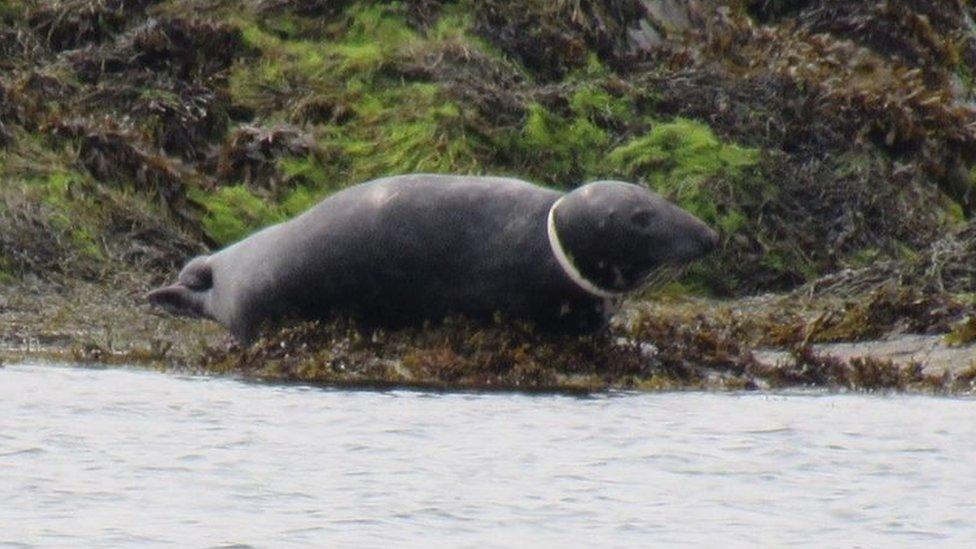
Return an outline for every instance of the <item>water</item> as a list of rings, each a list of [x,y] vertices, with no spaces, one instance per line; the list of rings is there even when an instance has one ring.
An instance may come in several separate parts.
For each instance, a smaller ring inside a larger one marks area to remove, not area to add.
[[[369,392],[248,384],[231,380],[172,376],[142,371],[15,365],[0,369],[0,545],[87,547],[131,545],[218,546],[233,544],[281,547],[297,545],[362,546],[656,546],[683,543],[712,544],[875,546],[924,544],[970,546],[976,539],[976,401],[914,397],[673,393],[585,398],[507,394],[442,394],[407,391]]]

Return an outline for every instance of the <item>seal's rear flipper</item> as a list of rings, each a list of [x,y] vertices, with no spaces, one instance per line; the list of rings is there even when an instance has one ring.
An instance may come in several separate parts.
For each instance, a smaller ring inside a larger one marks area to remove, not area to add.
[[[148,301],[153,305],[161,307],[170,313],[179,316],[202,318],[210,316],[205,313],[203,296],[198,292],[186,287],[182,284],[176,284],[151,291],[147,296]]]
[[[210,256],[197,256],[186,265],[179,274],[178,280],[180,284],[192,290],[196,290],[200,291],[212,288],[213,284],[213,275],[212,268],[209,263]]]

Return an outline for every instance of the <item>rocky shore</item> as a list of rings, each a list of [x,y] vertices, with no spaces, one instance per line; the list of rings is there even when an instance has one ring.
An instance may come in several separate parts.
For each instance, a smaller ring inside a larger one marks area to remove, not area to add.
[[[109,363],[343,385],[503,388],[558,390],[824,387],[841,390],[972,391],[976,370],[976,116],[976,9],[967,2],[702,0],[654,0],[526,2],[430,0],[420,2],[159,0],[0,1],[0,359]],[[586,338],[544,338],[527,326],[475,326],[461,319],[401,332],[364,331],[346,319],[288,327],[246,349],[237,347],[213,323],[181,321],[147,309],[144,291],[172,278],[186,259],[295,214],[335,190],[375,177],[417,171],[512,175],[564,189],[607,176],[645,184],[705,220],[723,235],[720,250],[673,281],[632,299],[609,332]]]
[[[56,286],[40,283],[18,285],[0,301],[0,324],[5,328],[0,343],[0,362],[42,361],[149,368],[183,373],[228,375],[264,381],[308,383],[333,386],[582,392],[610,390],[740,390],[811,389],[969,394],[976,391],[976,346],[971,341],[972,319],[951,326],[948,333],[919,334],[902,322],[886,328],[884,336],[847,342],[818,342],[827,324],[823,319],[850,307],[837,301],[832,307],[814,306],[796,296],[769,296],[728,300],[660,296],[628,302],[608,332],[586,337],[556,337],[535,333],[530,326],[502,323],[488,326],[472,324],[462,319],[400,331],[369,330],[344,319],[284,326],[248,347],[240,347],[214,322],[174,318],[146,306],[142,287],[115,285],[111,292],[98,282]]]

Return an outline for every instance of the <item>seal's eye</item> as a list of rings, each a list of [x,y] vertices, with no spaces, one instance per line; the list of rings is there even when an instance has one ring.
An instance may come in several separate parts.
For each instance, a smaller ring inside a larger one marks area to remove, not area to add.
[[[632,223],[640,228],[645,229],[650,225],[653,215],[650,211],[644,210],[639,210],[632,215],[631,220]]]

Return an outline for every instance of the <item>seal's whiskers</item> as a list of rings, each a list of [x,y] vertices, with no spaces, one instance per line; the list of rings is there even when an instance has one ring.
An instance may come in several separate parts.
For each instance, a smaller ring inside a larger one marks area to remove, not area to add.
[[[655,290],[659,289],[680,277],[685,270],[685,266],[681,265],[673,265],[669,264],[657,268],[644,278],[640,286],[641,291]]]

